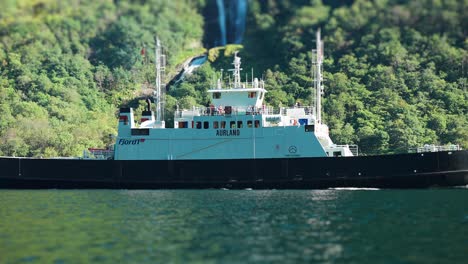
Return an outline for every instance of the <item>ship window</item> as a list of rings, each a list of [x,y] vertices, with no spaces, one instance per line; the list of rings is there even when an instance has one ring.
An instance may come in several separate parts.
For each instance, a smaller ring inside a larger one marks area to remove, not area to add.
[[[221,97],[221,93],[219,92],[214,92],[213,95],[213,99],[220,99]]]
[[[248,94],[248,98],[255,98],[257,94],[256,92],[249,92]]]
[[[214,121],[213,123],[213,127],[214,129],[218,129],[219,125],[219,122],[218,121]]]
[[[208,121],[204,121],[203,127],[205,128],[203,129],[208,129],[209,127],[209,122]]]
[[[230,128],[236,128],[236,122],[234,121],[230,121]]]
[[[247,127],[250,128],[252,127],[252,121],[250,120],[248,121],[247,122]]]
[[[226,128],[226,121],[221,121],[220,126],[222,129]]]
[[[334,151],[333,154],[334,157],[340,157],[341,155],[341,151]]]
[[[255,120],[255,128],[259,128],[260,126],[260,121],[259,120]]]
[[[188,126],[188,122],[186,121],[182,121],[184,122],[179,122],[178,125],[179,128],[187,128]]]
[[[242,128],[243,126],[243,122],[241,121],[237,121],[237,128]]]
[[[149,135],[149,130],[148,128],[144,129],[140,129],[136,128],[138,129],[131,129],[131,135]]]
[[[305,132],[314,132],[315,130],[314,125],[305,125]]]
[[[196,127],[197,129],[201,129],[201,121],[197,121],[196,123]]]

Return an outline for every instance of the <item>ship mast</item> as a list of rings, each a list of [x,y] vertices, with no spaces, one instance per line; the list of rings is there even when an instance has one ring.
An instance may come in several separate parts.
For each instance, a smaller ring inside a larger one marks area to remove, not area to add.
[[[240,69],[241,62],[241,58],[237,56],[238,52],[236,51],[234,56],[234,60],[232,64],[234,65],[234,69],[229,69],[229,71],[233,71],[234,81],[233,87],[236,88],[241,88],[240,73],[240,72],[242,69],[241,67]]]
[[[156,122],[160,122],[163,121],[163,109],[164,99],[162,83],[161,78],[162,80],[162,75],[165,69],[165,58],[161,53],[161,47],[160,42],[158,37],[155,37],[156,44],[155,49],[155,63],[156,77],[155,82],[156,88],[153,92],[154,99],[156,103]]]
[[[321,114],[321,96],[323,91],[323,87],[322,83],[323,79],[322,73],[323,55],[323,42],[321,38],[320,28],[316,34],[316,49],[312,50],[312,73],[313,77],[314,89],[312,96],[313,108],[315,108],[316,115],[316,119],[318,123],[322,123]],[[315,93],[315,99],[313,97]]]

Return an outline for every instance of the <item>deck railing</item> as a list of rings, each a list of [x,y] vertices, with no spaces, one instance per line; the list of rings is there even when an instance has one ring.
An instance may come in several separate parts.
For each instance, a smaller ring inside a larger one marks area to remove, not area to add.
[[[410,153],[417,153],[430,152],[449,151],[455,151],[462,150],[462,148],[458,145],[425,145],[421,147],[411,148],[409,150]]]
[[[88,151],[84,151],[83,156],[83,158],[88,159],[102,159],[106,160],[113,159],[114,157],[114,151],[112,148],[110,149],[89,148],[88,148]]]
[[[358,145],[336,145],[336,147],[344,147],[346,148],[347,146],[353,155],[354,156],[358,156],[359,152],[358,154]]]
[[[305,115],[315,115],[314,109],[310,107],[289,107],[291,108],[284,107],[278,108],[266,106],[260,107],[252,107],[254,106],[246,107],[216,107],[194,107],[189,110],[179,110],[175,111],[174,116],[176,118],[190,117],[197,116],[210,116],[229,115],[233,116],[242,115],[260,115],[258,114],[267,115],[279,115],[286,116],[288,110],[295,109],[299,110],[303,109]]]

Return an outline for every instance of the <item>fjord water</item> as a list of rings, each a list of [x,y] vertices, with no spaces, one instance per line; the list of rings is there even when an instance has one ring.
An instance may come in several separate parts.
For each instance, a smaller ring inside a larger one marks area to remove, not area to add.
[[[281,190],[91,190],[0,190],[0,263],[279,263],[466,263],[468,256],[468,188],[455,189],[405,190],[316,190],[303,191]]]

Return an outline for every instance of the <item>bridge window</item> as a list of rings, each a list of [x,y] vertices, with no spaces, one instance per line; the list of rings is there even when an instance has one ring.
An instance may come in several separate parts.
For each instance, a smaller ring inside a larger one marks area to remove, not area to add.
[[[214,100],[215,99],[220,99],[221,97],[221,93],[219,92],[214,92],[212,96]]]
[[[221,121],[220,126],[222,129],[226,128],[226,121]]]
[[[203,127],[205,128],[203,129],[208,129],[209,127],[209,122],[208,121],[204,121]]]
[[[197,129],[201,129],[201,121],[197,121],[196,123],[196,127]]]
[[[237,121],[237,128],[242,128],[243,126],[243,122],[241,121]]]
[[[219,122],[218,121],[214,121],[213,123],[213,127],[214,129],[218,129],[219,125]]]
[[[260,126],[260,121],[259,120],[255,120],[255,128],[259,128]]]
[[[255,98],[257,94],[257,92],[249,92],[248,94],[248,98]]]
[[[231,130],[232,128],[236,128],[236,122],[234,121],[230,121],[230,126]]]
[[[247,122],[247,127],[250,128],[252,127],[252,122],[253,121],[249,120]]]

